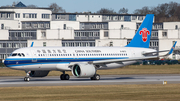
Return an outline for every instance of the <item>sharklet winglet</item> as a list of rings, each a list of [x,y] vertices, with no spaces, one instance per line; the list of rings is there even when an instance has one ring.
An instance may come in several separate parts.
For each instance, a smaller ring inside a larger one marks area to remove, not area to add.
[[[34,42],[33,41],[30,47],[33,47]]]

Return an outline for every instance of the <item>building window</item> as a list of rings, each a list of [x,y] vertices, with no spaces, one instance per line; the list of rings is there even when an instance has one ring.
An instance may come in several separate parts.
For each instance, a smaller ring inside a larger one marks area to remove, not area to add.
[[[15,16],[15,18],[20,18],[20,13],[16,13]]]
[[[137,18],[137,16],[132,16],[132,20],[136,20]]]
[[[108,31],[104,31],[104,37],[108,37]]]
[[[6,16],[5,17],[6,14],[5,13],[1,13],[1,18],[5,18]]]
[[[49,19],[50,18],[50,14],[42,14],[42,18],[45,19]]]
[[[139,16],[138,19],[138,20],[142,21],[143,20],[143,16]]]
[[[76,21],[76,15],[69,15],[69,21]]]
[[[124,16],[124,21],[131,21],[131,16]]]
[[[7,13],[7,18],[10,18],[10,13]]]
[[[4,29],[4,24],[1,24],[1,29]]]
[[[3,44],[1,42],[0,44],[0,48],[3,48]]]
[[[176,24],[175,29],[178,29],[178,25],[177,26]]]
[[[64,24],[64,29],[66,29],[66,24]]]
[[[37,14],[31,13],[23,13],[23,18],[37,18]]]
[[[42,37],[46,37],[46,32],[44,31],[41,32]]]
[[[125,28],[123,27],[125,26],[121,25],[121,29]]]
[[[167,37],[167,32],[162,32],[162,36],[165,37]]]
[[[46,47],[46,42],[43,42],[43,47]]]
[[[152,32],[152,37],[158,37],[158,32]]]

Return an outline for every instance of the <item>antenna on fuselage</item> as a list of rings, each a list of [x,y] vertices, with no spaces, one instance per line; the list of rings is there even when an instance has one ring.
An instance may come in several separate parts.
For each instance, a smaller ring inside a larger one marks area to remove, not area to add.
[[[33,47],[34,42],[33,41],[30,47]]]

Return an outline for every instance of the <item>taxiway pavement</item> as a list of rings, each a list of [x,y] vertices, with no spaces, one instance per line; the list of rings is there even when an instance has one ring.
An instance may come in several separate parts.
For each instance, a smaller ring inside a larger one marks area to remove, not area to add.
[[[70,80],[60,80],[59,76],[51,76],[40,78],[31,78],[29,82],[24,81],[24,77],[0,77],[0,87],[16,87],[33,86],[66,86],[83,85],[109,85],[126,84],[163,84],[163,81],[167,81],[167,85],[168,84],[180,83],[180,74],[152,74],[148,75],[101,75],[101,79],[97,81],[93,80],[91,80],[88,78],[76,78],[72,76],[71,75]]]

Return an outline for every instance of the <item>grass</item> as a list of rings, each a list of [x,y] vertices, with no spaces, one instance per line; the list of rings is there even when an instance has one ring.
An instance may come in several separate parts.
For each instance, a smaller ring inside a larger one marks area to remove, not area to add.
[[[0,101],[57,101],[61,100],[66,101],[114,101],[131,100],[130,101],[136,100],[157,101],[162,101],[160,100],[167,101],[178,101],[180,98],[180,85],[178,84],[172,84],[162,85],[158,84],[156,85],[105,85],[97,86],[99,85],[93,86],[56,86],[30,87],[10,87],[0,88]]]
[[[118,101],[128,100],[132,101],[136,100],[143,101],[141,100],[152,101],[178,101],[180,98],[180,84],[170,84],[164,85],[160,84],[150,85],[152,84],[148,84],[146,85],[103,85],[97,86],[99,85],[85,86],[51,86],[29,87],[0,87],[0,101],[57,101],[61,100],[66,101]],[[144,65],[146,66],[140,65],[131,65],[133,66],[128,66],[121,68],[109,70],[100,70],[99,69],[98,74],[103,75],[116,75],[137,74],[180,74],[180,65]],[[14,70],[7,68],[0,68],[0,76],[25,76],[25,72],[23,71]],[[49,76],[59,76],[61,73],[57,71],[53,71],[49,73]],[[71,74],[71,71],[66,73]]]
[[[108,70],[98,70],[97,73],[101,75],[119,75],[136,74],[180,74],[180,65],[130,65],[132,66],[128,66],[121,68],[114,69]],[[26,75],[24,71],[14,70],[7,68],[0,68],[0,76],[24,76]],[[51,71],[48,76],[58,76],[63,73],[57,71]],[[71,72],[65,72],[67,73],[71,75],[72,75]]]

